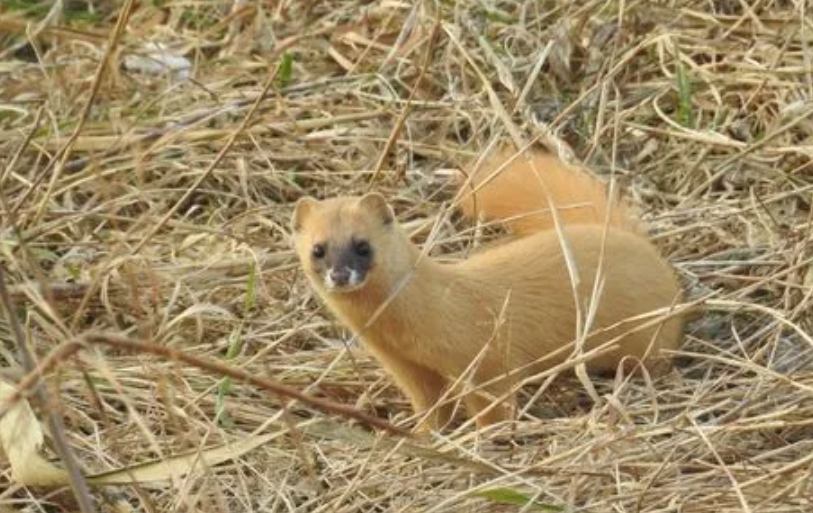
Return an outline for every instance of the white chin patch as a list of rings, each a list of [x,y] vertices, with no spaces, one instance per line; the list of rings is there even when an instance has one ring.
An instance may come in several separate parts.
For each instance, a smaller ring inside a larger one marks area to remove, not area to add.
[[[352,269],[348,269],[350,273],[349,279],[346,284],[337,284],[333,279],[331,275],[332,269],[328,269],[324,275],[323,280],[325,288],[330,291],[343,292],[350,292],[359,289],[363,284],[363,283],[360,273],[356,270]]]

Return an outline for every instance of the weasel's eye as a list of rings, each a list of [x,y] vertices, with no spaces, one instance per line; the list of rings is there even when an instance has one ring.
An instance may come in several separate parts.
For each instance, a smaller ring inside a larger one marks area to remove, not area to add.
[[[367,241],[361,240],[354,243],[354,250],[357,255],[361,257],[366,257],[370,255],[371,251],[370,245]]]
[[[324,244],[315,244],[312,248],[311,253],[312,257],[316,259],[320,259],[324,258],[326,252]]]

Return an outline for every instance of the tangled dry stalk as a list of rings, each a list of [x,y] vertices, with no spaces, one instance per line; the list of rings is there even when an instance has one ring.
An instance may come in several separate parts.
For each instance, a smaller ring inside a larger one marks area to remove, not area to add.
[[[376,1],[49,2],[41,1],[4,3],[0,10],[0,255],[24,332],[39,361],[64,343],[102,332],[194,354],[408,427],[408,405],[379,368],[323,312],[295,268],[287,240],[291,203],[304,194],[326,196],[377,188],[391,197],[403,221],[441,220],[437,253],[458,252],[471,241],[471,229],[443,210],[452,194],[437,170],[460,166],[496,138],[535,139],[617,181],[641,206],[659,245],[681,273],[692,298],[709,298],[690,330],[675,373],[661,380],[596,380],[603,403],[594,406],[570,377],[542,392],[529,419],[493,432],[458,431],[413,443],[321,409],[263,394],[259,387],[227,380],[215,369],[90,343],[57,363],[45,376],[76,459],[87,472],[100,472],[266,433],[271,440],[228,463],[168,481],[91,489],[96,504],[160,511],[370,511],[801,512],[813,509],[813,212],[813,18],[805,0],[626,1],[420,2]],[[69,507],[71,494],[21,486],[0,466],[0,511],[17,511],[48,503]],[[16,341],[0,323],[0,358],[14,367]]]

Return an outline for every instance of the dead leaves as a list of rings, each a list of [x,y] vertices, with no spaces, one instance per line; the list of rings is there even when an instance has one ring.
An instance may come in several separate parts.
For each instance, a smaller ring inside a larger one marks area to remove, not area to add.
[[[18,396],[16,386],[0,380],[0,446],[2,450],[1,458],[11,467],[11,479],[19,485],[31,487],[60,487],[69,484],[67,472],[43,457],[44,431],[27,400]],[[234,460],[263,445],[279,434],[273,433],[246,437],[234,443],[222,444],[204,449],[178,454],[166,458],[87,476],[88,483],[92,485],[151,483],[176,480],[194,472],[205,472],[227,461]]]
[[[17,395],[17,388],[8,383],[0,381],[0,439],[0,446],[5,457],[11,468],[11,477],[15,482],[28,486],[57,486],[66,484],[68,477],[66,472],[48,462],[40,453],[44,440],[44,436],[42,428],[27,400],[23,398],[14,401]]]

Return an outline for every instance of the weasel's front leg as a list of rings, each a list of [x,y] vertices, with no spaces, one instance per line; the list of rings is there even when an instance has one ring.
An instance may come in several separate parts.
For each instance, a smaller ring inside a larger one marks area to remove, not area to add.
[[[368,348],[375,358],[380,361],[402,391],[406,394],[412,405],[414,412],[422,416],[422,420],[418,423],[418,430],[423,432],[441,429],[451,420],[454,404],[437,404],[448,386],[448,381],[441,375],[429,368],[405,359],[385,349],[369,346]]]
[[[496,423],[513,419],[516,402],[516,395],[513,393],[509,395],[498,404],[494,404],[495,400],[505,395],[510,389],[510,385],[497,383],[484,388],[479,391],[473,391],[467,394],[464,399],[469,417],[474,418],[477,426],[482,427]]]

